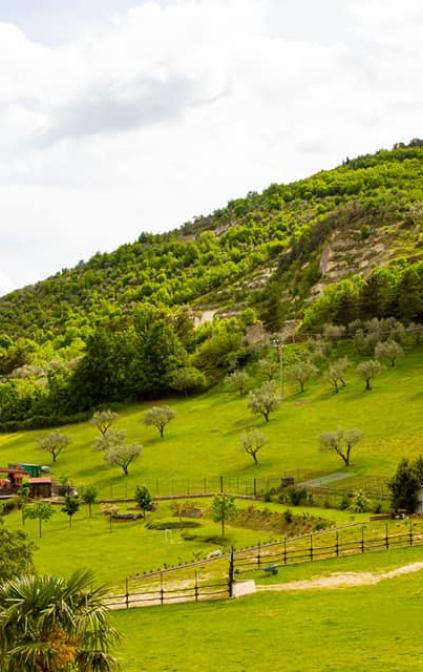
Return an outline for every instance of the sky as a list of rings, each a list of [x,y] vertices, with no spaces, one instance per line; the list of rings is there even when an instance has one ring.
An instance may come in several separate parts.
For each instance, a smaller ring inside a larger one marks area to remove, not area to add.
[[[250,191],[260,191],[273,182],[287,182],[339,164],[345,158],[423,136],[423,3],[417,0],[106,0],[0,0],[0,294],[41,279],[94,254],[137,239],[141,231],[164,231],[179,226],[196,215],[205,214]]]

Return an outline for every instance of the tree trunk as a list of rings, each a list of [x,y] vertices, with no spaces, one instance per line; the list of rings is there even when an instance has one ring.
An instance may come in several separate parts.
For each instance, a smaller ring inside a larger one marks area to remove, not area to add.
[[[258,464],[258,460],[256,454],[256,453],[254,450],[251,454],[253,458],[254,462],[257,465]]]
[[[226,519],[222,518],[221,523],[221,527],[222,537],[226,536],[225,535],[225,520]]]
[[[269,422],[269,413],[265,412],[263,414],[266,424],[267,423]]]
[[[164,435],[164,427],[161,427],[159,428],[160,436],[162,439]]]
[[[300,383],[301,394],[302,393],[304,392],[304,384],[301,380]]]
[[[366,391],[371,390],[371,388],[370,379],[366,379],[366,385],[365,389]]]
[[[338,393],[339,391],[338,383],[337,380],[334,380],[333,382],[335,389],[335,393]]]
[[[128,474],[128,466],[126,465],[122,465],[122,468],[124,472],[124,475],[127,476]]]

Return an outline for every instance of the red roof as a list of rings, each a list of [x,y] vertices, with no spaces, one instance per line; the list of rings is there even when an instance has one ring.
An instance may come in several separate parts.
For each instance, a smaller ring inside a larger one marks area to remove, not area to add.
[[[51,484],[52,482],[51,478],[43,477],[30,477],[29,479],[29,483],[32,484]]]
[[[16,468],[4,467],[0,467],[0,473],[17,474],[26,475],[26,472],[25,472],[21,469]]]

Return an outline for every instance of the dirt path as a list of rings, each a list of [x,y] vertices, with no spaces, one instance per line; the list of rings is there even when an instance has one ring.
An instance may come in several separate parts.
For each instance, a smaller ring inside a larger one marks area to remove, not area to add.
[[[403,575],[414,573],[423,570],[423,562],[416,562],[392,570],[376,574],[369,572],[359,572],[339,573],[328,576],[318,577],[307,580],[290,582],[286,583],[269,585],[257,585],[256,590],[265,592],[270,591],[292,591],[322,589],[331,589],[378,584],[382,581],[394,578]]]

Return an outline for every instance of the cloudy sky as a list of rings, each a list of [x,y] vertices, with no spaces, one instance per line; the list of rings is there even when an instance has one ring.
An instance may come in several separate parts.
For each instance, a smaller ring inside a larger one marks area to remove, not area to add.
[[[179,225],[195,215],[208,212],[249,191],[262,189],[272,182],[286,182],[338,164],[344,158],[423,135],[423,3],[417,0],[114,0],[0,0],[0,293],[46,276],[96,252],[136,239],[142,230],[162,231]]]

